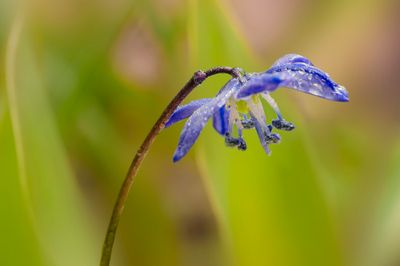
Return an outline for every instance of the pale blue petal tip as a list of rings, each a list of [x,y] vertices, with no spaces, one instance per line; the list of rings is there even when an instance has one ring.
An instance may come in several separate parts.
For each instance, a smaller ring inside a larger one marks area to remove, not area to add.
[[[175,154],[173,157],[173,162],[175,163],[179,161],[182,157],[183,156],[179,156]]]
[[[198,109],[203,105],[212,100],[208,98],[204,98],[199,100],[193,101],[186,105],[180,106],[176,109],[169,119],[165,125],[165,127],[168,127],[180,121],[189,117]]]

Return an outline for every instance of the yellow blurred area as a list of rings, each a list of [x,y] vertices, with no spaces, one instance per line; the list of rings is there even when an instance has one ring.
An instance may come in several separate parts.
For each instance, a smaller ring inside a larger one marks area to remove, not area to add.
[[[0,6],[0,265],[81,266],[98,265],[106,228],[117,193],[133,155],[166,105],[196,70],[220,66],[242,67],[247,72],[263,72],[280,56],[291,53],[304,55],[350,91],[350,103],[336,103],[283,88],[273,93],[286,119],[296,124],[296,131],[281,134],[283,142],[273,146],[271,157],[265,154],[254,132],[245,132],[249,150],[242,152],[224,146],[224,140],[208,125],[189,154],[178,164],[171,161],[183,123],[179,123],[160,134],[139,172],[119,227],[111,265],[270,266],[400,266],[400,92],[400,4],[397,0],[334,1],[300,0],[135,0],[37,0],[23,1],[3,0]],[[229,77],[221,75],[208,79],[187,100],[214,96]],[[265,105],[268,120],[273,118],[273,111]]]

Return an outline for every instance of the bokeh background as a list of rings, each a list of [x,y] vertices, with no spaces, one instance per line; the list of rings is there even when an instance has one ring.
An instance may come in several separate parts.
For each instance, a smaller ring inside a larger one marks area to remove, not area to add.
[[[254,132],[246,132],[249,149],[245,152],[225,148],[223,139],[208,125],[193,149],[180,163],[172,164],[172,157],[183,123],[161,132],[140,171],[126,207],[117,236],[112,265],[293,266],[400,266],[400,92],[400,2],[395,0],[332,1],[302,0],[84,0],[35,0],[27,1],[1,0],[0,6],[0,178],[0,264],[5,266],[24,265],[90,266],[98,264],[105,231],[115,198],[133,154],[165,106],[195,70],[221,65],[242,67],[249,72],[266,70],[278,57],[288,53],[299,53],[309,58],[347,88],[351,99],[350,103],[335,103],[283,88],[273,93],[286,118],[298,126],[294,132],[282,133],[283,143],[273,146],[272,157],[265,156]],[[213,96],[229,77],[221,75],[207,80],[189,99]],[[268,119],[272,119],[272,111],[266,107]]]

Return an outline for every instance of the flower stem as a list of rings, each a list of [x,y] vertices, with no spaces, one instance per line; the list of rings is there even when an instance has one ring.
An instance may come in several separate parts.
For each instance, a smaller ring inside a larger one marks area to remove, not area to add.
[[[216,74],[225,73],[230,75],[235,78],[241,78],[241,70],[237,68],[223,67],[217,67],[204,71],[198,71],[194,73],[192,77],[171,101],[165,109],[148,134],[140,147],[136,153],[131,163],[125,178],[122,184],[116,201],[113,210],[106,234],[105,240],[103,246],[100,264],[102,266],[109,266],[115,237],[119,222],[131,188],[138,170],[141,164],[148,152],[151,145],[158,134],[165,126],[166,123],[180,103],[189,95],[191,91],[199,85],[206,79],[211,76]]]

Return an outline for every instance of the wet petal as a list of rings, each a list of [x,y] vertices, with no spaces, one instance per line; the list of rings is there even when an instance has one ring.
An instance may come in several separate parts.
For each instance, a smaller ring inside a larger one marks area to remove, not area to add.
[[[281,76],[278,72],[278,74],[268,74],[265,73],[261,74],[256,74],[252,75],[249,79],[239,90],[236,96],[237,99],[242,99],[258,93],[267,91],[268,92],[274,91],[279,85],[282,81]]]
[[[310,60],[303,56],[296,54],[288,54],[280,58],[274,63],[272,67],[280,66],[285,65],[291,63],[303,63],[307,65],[313,66],[312,62]]]
[[[181,133],[178,145],[174,155],[173,160],[175,162],[179,160],[184,156],[185,156],[197,139],[201,131],[211,116],[220,108],[224,106],[227,101],[233,94],[237,89],[239,82],[237,79],[231,79],[224,87],[217,96],[207,103],[198,109],[190,116],[185,125]]]
[[[204,98],[206,99],[202,99],[190,102],[189,104],[181,106],[178,107],[172,115],[164,127],[168,127],[192,115],[194,111],[195,111],[205,104],[212,100],[211,98]]]
[[[325,72],[313,66],[302,63],[291,63],[287,64],[274,66],[265,73],[267,74],[275,74],[280,73],[282,81],[279,87],[287,87],[323,98],[328,100],[345,102],[349,100],[346,89],[332,80]]]
[[[213,115],[213,126],[214,128],[219,134],[224,135],[228,132],[229,120],[229,110],[227,110],[225,104],[224,106],[218,109]]]

